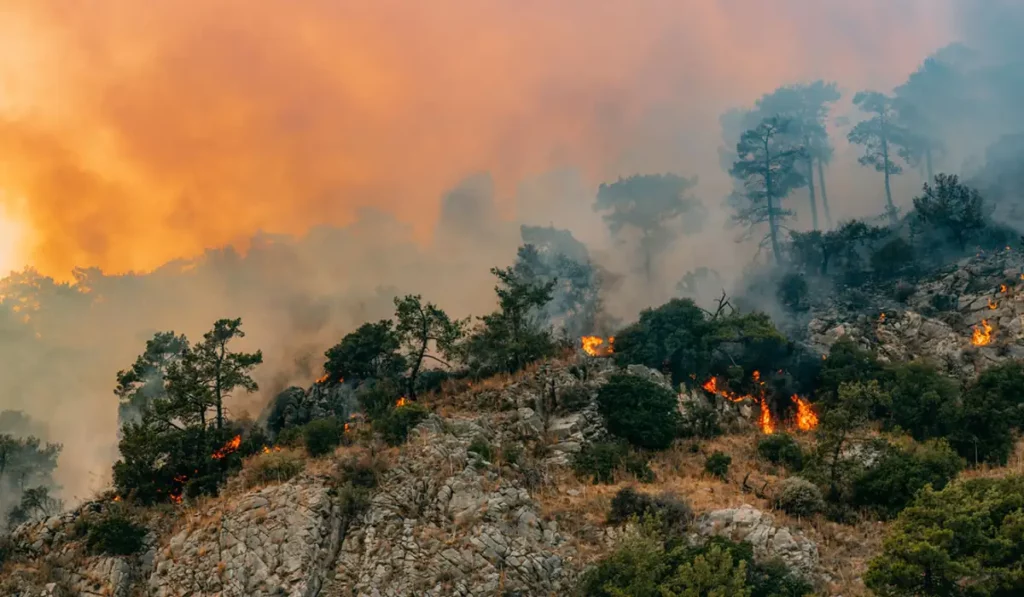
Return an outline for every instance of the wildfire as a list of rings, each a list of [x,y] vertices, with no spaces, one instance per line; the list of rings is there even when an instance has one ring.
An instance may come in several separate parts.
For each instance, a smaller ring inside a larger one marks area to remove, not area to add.
[[[798,428],[802,431],[809,431],[814,429],[818,424],[818,417],[814,412],[809,402],[794,394],[791,398],[797,407],[796,423]]]
[[[998,308],[998,303],[993,301],[992,299],[988,299],[988,307],[990,310],[994,310]]]
[[[886,315],[883,311],[879,316],[878,321],[880,323],[884,323],[886,319]]]
[[[396,407],[401,407],[405,406],[410,403],[409,402],[407,398],[403,396],[396,401]]]
[[[265,445],[262,449],[262,453],[264,454],[268,454],[272,452],[280,452],[282,449],[278,446],[276,446],[272,449],[266,446]]]
[[[118,502],[122,501],[122,499],[119,495],[115,495],[113,499],[114,502]]]
[[[222,447],[211,455],[214,460],[218,460],[222,459],[238,450],[241,443],[241,435],[237,435],[230,440]]]
[[[718,389],[718,381],[716,377],[713,377],[704,384],[703,383],[703,388],[710,393],[720,396],[732,402],[740,402],[747,399],[752,399],[752,396],[746,395],[738,395],[726,389]]]
[[[613,343],[614,345],[614,337],[608,337],[606,346],[604,339],[598,336],[583,336],[581,339],[581,345],[584,352],[591,356],[599,357],[600,356],[608,356],[614,352]]]
[[[319,377],[316,381],[317,384],[321,384],[326,382],[329,378],[329,374],[325,373],[323,376]]]
[[[184,485],[189,478],[185,475],[178,475],[174,477],[174,482],[179,486],[170,492],[169,496],[172,501],[177,504],[181,504],[183,500]]]
[[[344,426],[344,433],[348,433],[349,432],[351,428],[349,423],[345,423]]]
[[[758,424],[764,434],[773,434],[775,429],[775,424],[772,418],[766,399],[762,396],[759,401],[761,409],[761,413]]]
[[[981,323],[981,329],[977,326],[973,326],[973,331],[971,341],[972,344],[976,346],[984,346],[990,344],[992,337],[992,328],[988,323],[988,321],[983,319]]]
[[[1003,284],[1000,287],[1000,292],[1003,293],[1007,293],[1007,285]]]

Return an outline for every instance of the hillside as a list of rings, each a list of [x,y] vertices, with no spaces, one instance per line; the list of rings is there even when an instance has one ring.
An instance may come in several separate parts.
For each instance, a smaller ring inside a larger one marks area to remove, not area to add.
[[[683,542],[699,546],[715,535],[750,545],[755,562],[775,561],[823,595],[868,595],[863,578],[892,524],[881,503],[838,504],[799,517],[778,502],[794,467],[765,455],[764,438],[791,436],[811,466],[799,474],[815,480],[814,466],[829,466],[816,455],[828,437],[819,421],[837,408],[822,388],[815,405],[797,394],[780,404],[771,402],[774,384],[800,384],[780,368],[776,377],[754,371],[746,396],[727,388],[748,374],[713,376],[676,387],[667,374],[639,364],[616,365],[619,344],[585,337],[582,349],[532,364],[520,372],[482,378],[452,378],[420,398],[406,438],[383,442],[392,431],[369,419],[353,386],[323,377],[308,388],[286,389],[261,415],[259,425],[281,429],[339,415],[346,422],[329,450],[314,458],[308,432],[305,450],[279,439],[255,448],[215,496],[173,494],[171,502],[148,506],[109,493],[66,513],[17,526],[3,546],[2,590],[4,595],[267,595],[321,596],[566,595],[577,589],[585,571],[629,543],[636,526],[613,519],[619,497],[627,487],[658,499],[667,513],[684,510]],[[1016,251],[977,254],[894,297],[867,289],[861,295],[829,298],[803,315],[799,339],[826,368],[860,349],[874,352],[879,367],[891,367],[895,377],[881,377],[897,397],[911,361],[929,361],[937,373],[969,386],[980,372],[1014,361],[1024,346],[1024,261]],[[596,447],[614,445],[615,427],[598,411],[602,389],[623,375],[651,391],[668,392],[686,422],[699,415],[714,419],[715,432],[688,432],[666,449],[599,452]],[[861,463],[855,487],[893,453],[912,462],[919,447],[880,419],[855,443],[837,445],[836,461]],[[979,462],[964,477],[1002,477],[1010,469]],[[212,454],[215,460],[240,450],[240,435]],[[729,456],[724,471],[714,472],[710,464],[721,453]],[[384,410],[405,413],[406,397]],[[127,521],[104,532],[96,531],[111,520]],[[601,458],[612,459],[603,478]],[[829,376],[817,373],[821,389]],[[1020,462],[1016,447],[1008,462]],[[851,364],[838,367],[849,378]]]

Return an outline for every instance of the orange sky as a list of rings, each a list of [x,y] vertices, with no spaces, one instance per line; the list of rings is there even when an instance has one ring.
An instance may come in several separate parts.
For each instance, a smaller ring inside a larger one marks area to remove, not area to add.
[[[402,0],[105,0],[101,2],[0,0],[0,201],[23,234],[16,260],[0,241],[0,266],[29,264],[63,277],[75,265],[97,265],[111,272],[154,267],[170,259],[246,238],[258,229],[301,234],[315,223],[346,224],[359,206],[378,205],[411,223],[422,238],[429,236],[443,192],[471,171],[491,170],[503,199],[513,194],[517,181],[563,164],[578,166],[594,181],[630,170],[675,170],[703,177],[716,166],[717,115],[728,106],[746,102],[782,83],[824,75],[846,86],[898,83],[929,52],[949,40],[941,0],[559,0],[437,0],[429,2]]]

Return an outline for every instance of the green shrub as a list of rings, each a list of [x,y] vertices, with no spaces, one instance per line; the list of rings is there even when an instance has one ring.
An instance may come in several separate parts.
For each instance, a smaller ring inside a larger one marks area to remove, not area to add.
[[[866,383],[878,379],[882,376],[884,368],[873,353],[862,349],[853,341],[846,337],[842,337],[833,344],[826,359],[822,363],[818,378],[816,395],[828,406],[834,404],[839,394],[839,387],[845,383]]]
[[[824,507],[824,501],[820,490],[813,483],[798,477],[791,477],[784,480],[779,484],[775,498],[775,506],[790,515],[806,517],[822,511]]]
[[[911,505],[902,511],[889,529],[880,554],[871,561],[864,582],[875,594],[883,596],[914,595],[925,597],[968,596],[987,596],[998,597],[1023,594],[1024,584],[1020,571],[1024,568],[1024,550],[1019,549],[1024,521],[1024,476],[1010,476],[1003,478],[978,478],[952,483],[940,492],[927,487],[921,491]]]
[[[573,463],[575,473],[578,477],[591,479],[594,484],[602,483],[607,484],[614,483],[614,473],[620,469],[633,476],[642,482],[652,482],[654,478],[653,472],[649,468],[646,460],[642,455],[632,452],[627,443],[620,441],[614,442],[599,442],[585,444],[582,449],[576,456]]]
[[[681,419],[679,434],[684,437],[694,437],[704,439],[711,439],[722,434],[722,429],[720,425],[718,411],[712,406],[700,403],[689,403]]]
[[[799,471],[803,466],[803,453],[800,446],[791,435],[784,433],[775,433],[759,438],[757,445],[757,452],[763,458],[774,464],[783,466],[790,470]]]
[[[282,483],[287,481],[301,473],[305,466],[305,461],[301,454],[294,450],[289,449],[258,454],[250,458],[243,464],[242,477],[246,486],[251,487],[273,483]]]
[[[634,516],[641,522],[649,518],[657,518],[661,525],[663,532],[667,535],[679,535],[683,533],[693,520],[694,516],[691,508],[687,502],[671,494],[652,495],[638,492],[633,487],[627,487],[620,490],[612,500],[607,522],[614,524],[620,524],[629,520]]]
[[[522,448],[518,445],[513,444],[502,447],[502,460],[507,464],[512,465],[516,465],[520,462],[522,455]]]
[[[618,374],[611,377],[598,393],[598,406],[607,423],[608,430],[613,434],[626,440],[636,446],[652,449],[664,449],[670,446],[677,433],[679,424],[676,394],[669,389],[644,378],[636,376]]]
[[[985,370],[964,392],[961,406],[955,420],[951,423],[952,431],[949,438],[951,444],[963,458],[973,464],[984,463],[1005,464],[1013,448],[1015,430],[1019,431],[1024,421],[1024,403],[1021,389],[1024,385],[1024,365],[1016,361],[1008,361]]]
[[[310,456],[317,457],[331,453],[341,444],[344,433],[344,424],[334,417],[314,420],[306,425],[303,430],[303,438],[305,447]]]
[[[754,562],[752,546],[715,537],[708,539],[703,545],[691,546],[672,537],[667,540],[660,532],[655,519],[650,518],[641,524],[637,532],[629,532],[616,550],[582,574],[575,594],[581,597],[654,597],[680,596],[695,597],[804,597],[812,593],[813,587],[803,579],[795,575],[778,560],[762,563]]]
[[[414,402],[390,409],[386,414],[373,422],[374,429],[379,432],[388,444],[394,446],[401,445],[407,440],[410,430],[416,426],[428,416],[429,412],[423,405]]]
[[[125,516],[117,514],[110,514],[98,520],[89,521],[86,532],[86,546],[88,551],[93,554],[111,556],[126,556],[140,553],[144,547],[144,540],[148,529],[135,523]]]
[[[584,386],[580,385],[573,385],[562,388],[558,395],[558,405],[560,409],[570,412],[576,412],[586,407],[590,404],[592,399],[590,390]]]
[[[276,446],[295,448],[301,446],[303,441],[303,427],[286,427],[280,431],[276,437],[275,444]]]
[[[892,367],[887,388],[891,398],[891,423],[907,431],[918,441],[948,435],[951,429],[950,424],[956,420],[955,410],[959,399],[959,387],[956,381],[942,374],[933,366],[927,363],[913,362]]]
[[[725,479],[732,461],[731,456],[720,451],[714,451],[707,459],[705,463],[705,472],[720,478]]]
[[[386,380],[384,381],[374,381],[362,386],[357,393],[357,398],[367,416],[371,421],[381,417],[386,417],[393,408],[399,397],[398,386],[393,382]]]
[[[853,480],[853,504],[874,510],[883,517],[894,517],[910,503],[919,490],[930,484],[935,490],[940,490],[961,471],[966,463],[943,441],[936,441],[923,445],[915,445],[908,447],[889,446],[878,461]]]
[[[474,453],[483,459],[489,462],[493,460],[494,453],[492,448],[485,438],[477,436],[470,444],[467,449],[468,452]]]

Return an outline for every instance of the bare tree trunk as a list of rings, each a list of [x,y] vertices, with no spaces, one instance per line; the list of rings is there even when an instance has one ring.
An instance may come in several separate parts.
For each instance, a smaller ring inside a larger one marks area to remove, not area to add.
[[[884,131],[881,137],[882,142],[883,162],[884,182],[887,206],[887,212],[891,226],[896,224],[896,210],[892,198],[890,183],[890,166],[887,137]]]
[[[813,171],[813,158],[809,154],[806,160],[808,175],[808,180],[809,198],[812,220],[812,229],[817,231],[819,228],[815,190]]]
[[[817,161],[817,165],[819,176],[822,203],[827,229],[832,227],[832,222],[827,195],[824,171],[823,163],[820,157]]]

